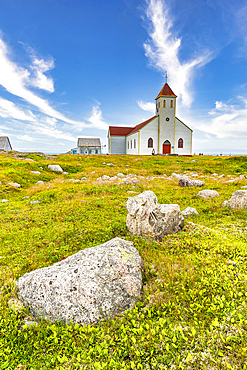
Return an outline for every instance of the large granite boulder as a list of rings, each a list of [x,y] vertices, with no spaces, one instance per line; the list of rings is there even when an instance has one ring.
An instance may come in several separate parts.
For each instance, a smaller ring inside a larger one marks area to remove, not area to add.
[[[205,185],[204,181],[198,180],[193,180],[182,178],[179,181],[179,186],[184,187],[201,187]]]
[[[159,204],[155,193],[151,191],[146,191],[133,197],[128,198],[126,204],[126,208],[128,212],[126,224],[130,233],[136,236],[149,236],[156,240],[161,241],[164,236],[165,235],[178,232],[182,229],[184,223],[184,219],[177,204]]]
[[[236,209],[247,209],[247,190],[238,190],[234,192],[229,200],[224,201],[222,204],[223,207],[227,206],[235,210]]]
[[[140,298],[142,290],[142,269],[144,268],[142,260],[137,249],[133,247],[133,243],[119,238],[115,238],[105,243],[94,247],[82,250],[75,254],[53,265],[30,272],[21,277],[17,283],[18,297],[25,305],[29,306],[31,315],[40,318],[44,318],[51,321],[61,321],[69,323],[71,319],[73,323],[86,324],[96,323],[103,319],[108,319],[127,310],[132,308]]]
[[[217,191],[213,190],[205,189],[206,190],[199,191],[198,195],[197,193],[198,197],[205,199],[206,198],[212,198],[219,197],[219,193]]]

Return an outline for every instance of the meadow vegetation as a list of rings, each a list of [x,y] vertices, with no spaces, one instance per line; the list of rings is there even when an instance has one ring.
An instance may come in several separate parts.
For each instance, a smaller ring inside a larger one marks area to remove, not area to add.
[[[247,184],[247,180],[238,178],[240,174],[247,173],[247,157],[173,157],[95,156],[61,155],[48,158],[38,154],[27,154],[19,158],[13,153],[1,153],[0,158],[0,199],[9,199],[7,203],[0,203],[0,368],[13,370],[66,369],[124,370],[131,369],[247,369],[247,243],[247,211],[222,208],[222,202],[230,198],[232,193]],[[82,326],[36,320],[37,326],[23,326],[24,320],[32,320],[27,307],[18,308],[13,303],[17,297],[15,282],[22,275],[33,270],[53,264],[78,251],[107,241],[117,236],[133,242],[144,262],[143,287],[143,299],[123,315],[96,325]],[[177,203],[182,211],[188,206],[196,208],[200,215],[186,219],[183,231],[166,237],[160,242],[131,236],[126,227],[127,212],[124,206],[127,198],[146,190],[152,190],[157,195],[159,203]],[[178,179],[166,180],[161,175],[174,173],[197,173],[206,182],[203,188],[219,191],[219,198],[201,199],[197,198],[198,188],[179,188]],[[100,182],[96,179],[103,175],[113,176],[120,172],[145,177],[136,185],[113,182]],[[68,175],[53,172],[48,169],[48,164],[59,164]],[[6,186],[11,181],[21,183],[21,188]],[[213,173],[226,174],[224,178],[211,179]],[[87,181],[72,182],[67,179],[80,179],[85,176]],[[234,182],[227,182],[227,175],[233,176]],[[39,176],[29,171],[41,171]],[[35,200],[40,200],[38,204],[29,204]],[[102,162],[113,163],[113,168]],[[42,179],[43,184],[35,184]]]

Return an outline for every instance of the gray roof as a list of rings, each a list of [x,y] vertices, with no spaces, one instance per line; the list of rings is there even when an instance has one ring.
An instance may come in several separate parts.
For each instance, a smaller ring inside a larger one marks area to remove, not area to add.
[[[0,137],[0,150],[4,150],[6,146],[7,142],[8,141],[11,148],[12,150],[12,147],[8,138],[9,137]]]
[[[89,146],[94,146],[101,147],[101,143],[100,138],[90,138],[86,137],[84,138],[78,138],[78,147],[82,146],[91,147]]]

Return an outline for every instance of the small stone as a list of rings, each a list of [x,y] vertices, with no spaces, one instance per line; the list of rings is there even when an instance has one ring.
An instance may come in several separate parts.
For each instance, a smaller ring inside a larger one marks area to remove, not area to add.
[[[40,175],[40,172],[38,171],[29,171],[33,174]]]
[[[29,204],[37,204],[41,202],[40,200],[33,200],[35,201],[30,201]]]
[[[38,180],[36,184],[43,184],[45,182],[41,180],[39,182]]]
[[[113,167],[114,165],[115,164],[109,163],[107,163],[107,166]]]
[[[104,175],[103,175],[101,179],[104,180],[109,180],[110,178],[110,176]]]
[[[21,327],[23,329],[28,328],[34,326],[38,326],[38,323],[34,321],[24,321],[24,322]]]
[[[61,172],[62,174],[63,170],[60,166],[61,165],[48,165],[48,167],[51,171],[60,172]]]
[[[116,176],[112,177],[111,176],[110,181],[112,181],[118,180],[118,177]]]
[[[28,199],[29,197],[30,196],[26,196],[21,199]]]
[[[117,176],[117,177],[122,178],[126,176],[122,173],[118,173]]]
[[[213,190],[210,190],[206,189],[204,190],[198,192],[200,193],[196,194],[201,198],[205,199],[206,198],[212,198],[219,197],[219,193],[217,191]]]
[[[2,185],[2,182],[0,180],[0,185]]]
[[[43,170],[43,167],[38,167],[42,170]]]
[[[69,173],[67,172],[63,172],[64,175],[67,175]]]
[[[194,215],[199,216],[199,214],[196,209],[191,207],[188,207],[181,212],[183,216],[183,217],[187,219],[189,216]]]
[[[247,186],[243,186],[240,188],[247,189]]]
[[[21,188],[21,185],[18,183],[11,182],[6,185],[17,188]]]
[[[0,202],[3,203],[5,203],[9,201],[10,200],[4,199],[3,198]]]
[[[185,187],[201,187],[205,185],[204,181],[196,180],[184,179],[180,179],[178,184],[180,185],[178,186]]]
[[[86,181],[88,179],[86,177],[82,177],[81,180],[82,181]]]

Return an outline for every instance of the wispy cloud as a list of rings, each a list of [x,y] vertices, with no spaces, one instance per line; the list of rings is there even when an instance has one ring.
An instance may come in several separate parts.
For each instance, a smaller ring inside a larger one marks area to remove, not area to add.
[[[200,125],[200,129],[205,132],[216,135],[220,139],[224,138],[228,138],[247,137],[247,119],[246,121],[247,113],[247,99],[242,97],[238,97],[238,101],[236,105],[223,103],[222,101],[216,101],[214,109],[208,112],[209,116],[209,119],[205,119]]]
[[[52,81],[44,76],[43,73],[48,68],[48,64],[42,60],[35,59],[33,64],[30,68],[35,71],[36,76],[34,79],[28,70],[21,67],[11,60],[11,53],[2,39],[0,37],[0,84],[10,93],[21,98],[34,106],[39,108],[40,111],[47,115],[71,124],[75,124],[77,122],[68,118],[50,106],[47,100],[41,98],[37,95],[27,88],[27,86],[34,85],[37,87],[52,91],[53,87]],[[51,69],[51,61],[49,67]]]
[[[31,142],[35,142],[38,141],[34,138],[28,135],[17,135],[16,137],[21,140]]]
[[[91,116],[88,119],[89,122],[95,127],[102,130],[107,130],[109,126],[108,125],[104,120],[102,116],[102,112],[100,108],[100,103],[97,104],[97,105],[93,107]]]
[[[182,103],[189,107],[193,100],[193,97],[191,91],[191,82],[196,68],[201,67],[208,63],[213,57],[213,53],[208,50],[206,50],[199,55],[186,62],[181,62],[179,58],[179,53],[181,46],[182,39],[177,37],[176,38],[174,30],[172,31],[174,24],[174,20],[171,15],[166,1],[158,0],[147,0],[146,17],[149,39],[144,44],[145,54],[149,61],[149,63],[161,72],[163,76],[168,72],[170,83],[175,92],[177,92],[182,99]]]
[[[33,51],[32,52],[32,64],[30,67],[34,74],[34,77],[30,79],[30,85],[40,89],[45,90],[49,92],[54,92],[54,83],[52,78],[45,75],[44,73],[54,68],[55,64],[53,58],[50,58],[46,60],[42,59],[38,59],[35,55]]]
[[[138,104],[140,108],[144,110],[144,111],[148,111],[154,114],[155,112],[155,103],[149,102],[137,101]]]
[[[33,122],[35,121],[35,116],[30,111],[26,112],[19,108],[12,102],[2,98],[0,98],[0,116],[4,118],[12,118],[24,121],[28,121]]]

